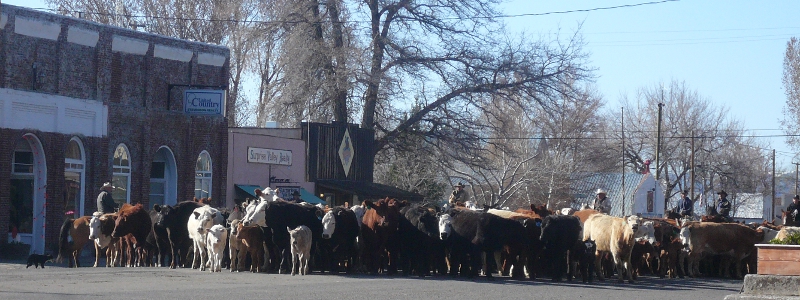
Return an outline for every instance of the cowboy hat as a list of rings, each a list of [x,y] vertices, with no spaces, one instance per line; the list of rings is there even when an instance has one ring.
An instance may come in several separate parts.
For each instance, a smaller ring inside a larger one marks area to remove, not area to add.
[[[112,184],[109,182],[105,182],[102,186],[101,188],[110,188],[115,189],[114,185],[113,187]]]
[[[796,200],[800,200],[800,195],[793,195],[795,196],[791,199]]]
[[[598,189],[596,192],[596,194],[607,194],[607,192],[606,191],[602,189]]]
[[[717,194],[722,195],[728,196],[726,195],[728,195],[724,190],[720,190],[722,191],[717,192]]]

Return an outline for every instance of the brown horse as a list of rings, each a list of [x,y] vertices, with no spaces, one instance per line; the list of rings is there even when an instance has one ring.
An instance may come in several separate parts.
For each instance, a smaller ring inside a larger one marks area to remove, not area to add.
[[[723,223],[727,223],[728,221],[723,216],[719,215],[707,215],[701,217],[701,222]]]
[[[89,224],[92,216],[84,216],[76,219],[69,218],[64,222],[61,228],[59,238],[59,253],[56,261],[60,263],[65,258],[69,260],[68,264],[71,269],[73,266],[73,261],[75,267],[80,267],[79,257],[84,246],[89,240]],[[67,242],[70,236],[72,239],[72,243]]]

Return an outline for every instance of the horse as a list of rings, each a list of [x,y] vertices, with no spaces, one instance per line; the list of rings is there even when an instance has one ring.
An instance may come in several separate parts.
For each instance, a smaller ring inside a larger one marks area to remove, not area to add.
[[[60,263],[66,258],[68,261],[68,265],[70,268],[75,267],[80,267],[79,259],[83,248],[89,240],[90,224],[91,216],[85,216],[75,219],[67,218],[62,225],[59,236],[59,253],[56,261]],[[68,238],[72,237],[72,244],[68,243]]]
[[[724,223],[727,223],[728,221],[726,218],[721,215],[717,215],[719,214],[715,215],[710,215],[702,216],[701,218],[701,222]]]

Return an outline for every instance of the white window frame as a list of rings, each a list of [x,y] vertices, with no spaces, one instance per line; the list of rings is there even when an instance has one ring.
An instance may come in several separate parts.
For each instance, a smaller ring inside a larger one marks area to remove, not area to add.
[[[127,182],[126,191],[126,203],[130,204],[131,198],[130,199],[131,181],[131,173],[132,157],[128,147],[124,143],[120,143],[114,150],[112,154],[113,177],[126,177],[126,184]],[[113,164],[113,162],[115,159],[115,154],[119,148],[123,148],[123,150],[127,153],[128,157],[128,161],[129,165],[127,166],[117,165]],[[124,172],[117,172],[117,170],[121,170]]]
[[[208,188],[208,198],[210,198],[212,194],[213,172],[213,161],[209,153],[205,150],[203,150],[198,157],[198,162],[204,155],[207,157],[209,164],[209,170],[201,170],[197,169],[197,161],[195,164],[195,197],[197,194],[198,189],[197,182],[200,179],[200,190],[202,190],[204,183],[208,183],[206,185]]]
[[[78,196],[79,204],[75,206],[77,210],[75,216],[84,216],[85,207],[85,164],[86,158],[85,149],[81,140],[77,137],[72,137],[68,143],[67,148],[74,141],[76,142],[80,151],[81,160],[78,160],[65,157],[65,172],[72,172],[80,174],[80,184]],[[77,164],[81,168],[74,168]]]

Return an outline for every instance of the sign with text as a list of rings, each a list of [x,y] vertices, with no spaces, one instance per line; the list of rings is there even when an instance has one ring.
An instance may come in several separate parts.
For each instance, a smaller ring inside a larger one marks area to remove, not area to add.
[[[184,93],[184,111],[186,114],[199,115],[218,115],[222,116],[224,113],[225,90],[186,90]]]
[[[247,158],[249,163],[256,163],[271,164],[291,166],[292,164],[292,152],[287,150],[282,150],[248,147]]]

